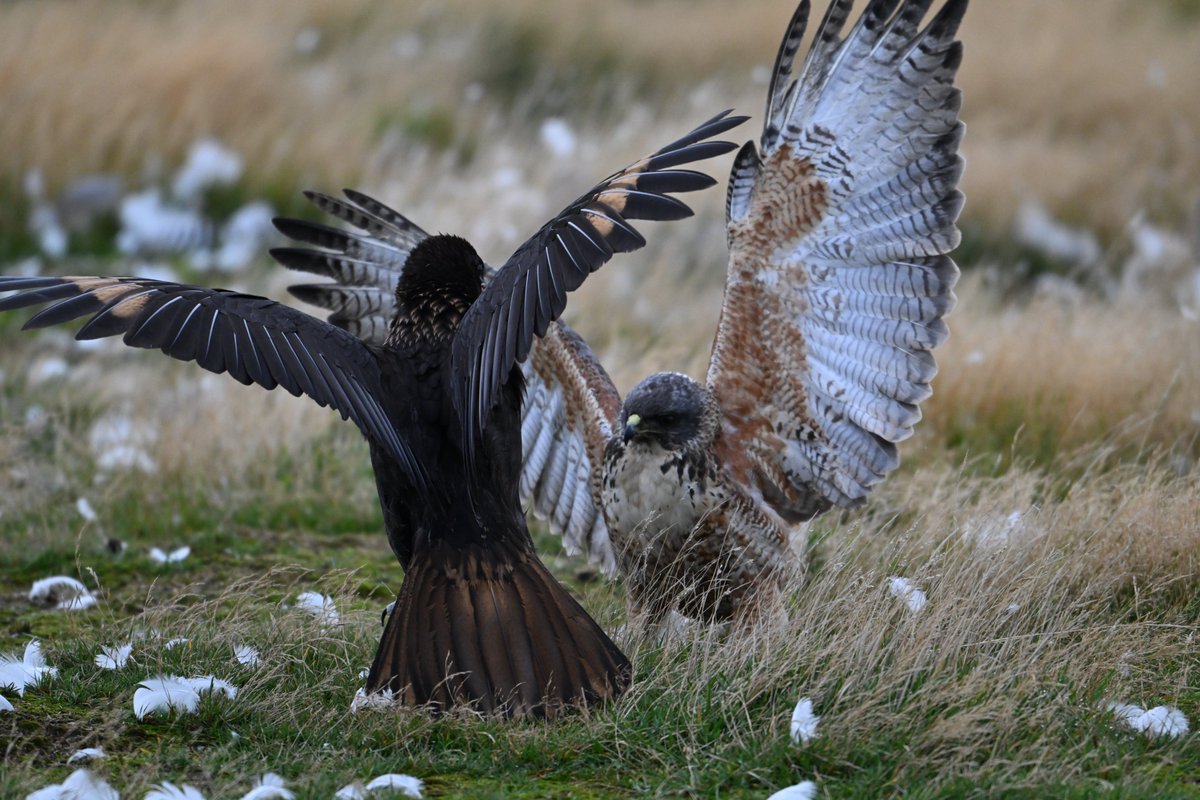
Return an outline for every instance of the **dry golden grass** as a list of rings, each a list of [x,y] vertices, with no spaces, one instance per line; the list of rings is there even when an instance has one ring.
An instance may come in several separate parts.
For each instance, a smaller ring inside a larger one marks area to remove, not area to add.
[[[499,6],[464,0],[435,4],[300,0],[285,4],[223,0],[162,4],[86,0],[78,3],[8,3],[0,7],[0,105],[6,112],[0,135],[0,176],[16,177],[34,165],[47,171],[52,188],[89,172],[116,169],[134,180],[155,163],[174,165],[195,138],[215,134],[247,157],[252,184],[336,186],[349,182],[408,185],[396,202],[425,198],[438,187],[418,178],[430,154],[419,147],[421,119],[441,115],[439,143],[473,152],[507,144],[526,151],[529,124],[556,107],[599,129],[628,124],[636,132],[637,152],[704,115],[729,105],[758,115],[764,86],[750,72],[770,64],[791,0],[763,0],[735,9],[720,1],[596,4],[573,0],[547,14],[542,4],[529,0]],[[969,217],[1003,228],[1023,196],[1039,197],[1067,218],[1116,234],[1141,210],[1175,227],[1193,225],[1200,165],[1200,104],[1195,102],[1193,76],[1200,73],[1200,26],[1169,2],[1139,5],[1123,0],[975,0],[962,31],[967,51],[961,75],[968,127],[966,187]],[[296,35],[307,27],[321,31],[320,44],[310,56],[296,52]],[[491,87],[476,103],[464,99],[471,82]],[[620,148],[603,148],[610,168]]]
[[[1003,301],[982,288],[979,276],[971,275],[959,289],[959,307],[950,320],[952,336],[938,356],[940,368],[933,397],[926,407],[923,434],[951,438],[955,432],[991,426],[995,434],[1013,438],[982,440],[1000,450],[1022,448],[1021,435],[1047,438],[1026,447],[1042,455],[1098,442],[1136,452],[1152,446],[1177,451],[1189,467],[1200,451],[1200,347],[1200,324],[1169,305],[1157,304],[1137,294],[1122,295],[1113,300],[1072,303],[1041,295],[1026,301]]]

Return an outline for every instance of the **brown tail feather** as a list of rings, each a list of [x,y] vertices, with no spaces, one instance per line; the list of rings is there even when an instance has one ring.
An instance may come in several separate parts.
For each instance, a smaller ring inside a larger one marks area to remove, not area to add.
[[[414,554],[367,680],[368,694],[388,690],[403,704],[428,706],[440,712],[456,705],[468,705],[483,713],[520,717],[549,717],[568,707],[588,705],[617,697],[627,688],[632,672],[627,658],[533,554],[497,547],[459,551],[436,544],[428,553]]]

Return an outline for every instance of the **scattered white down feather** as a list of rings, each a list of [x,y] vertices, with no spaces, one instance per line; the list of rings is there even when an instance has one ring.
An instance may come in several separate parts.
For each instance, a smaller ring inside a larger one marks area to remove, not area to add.
[[[193,786],[186,784],[178,785],[165,781],[156,785],[144,796],[143,800],[205,800],[204,796]]]
[[[26,688],[37,683],[45,677],[53,677],[57,675],[57,668],[48,666],[41,651],[40,641],[34,639],[27,644],[22,658],[18,659],[15,655],[0,655],[0,689],[7,687],[17,690],[18,695],[23,696]]]
[[[235,657],[240,664],[247,666],[254,667],[258,666],[260,659],[260,653],[250,645],[244,644],[234,646],[234,651]]]
[[[0,695],[0,712],[11,711],[15,710],[10,701],[2,695]]]
[[[144,719],[148,714],[159,712],[169,712],[173,709],[181,713],[194,713],[198,706],[202,692],[224,693],[230,699],[236,698],[237,688],[228,682],[211,676],[202,676],[193,678],[165,675],[143,681],[135,692],[133,703],[135,715],[140,719]]]
[[[143,421],[138,423],[127,413],[117,412],[99,417],[89,431],[89,446],[96,460],[97,468],[103,471],[138,470],[144,473],[156,472],[156,463],[146,450],[157,440],[157,432]]]
[[[61,610],[81,610],[95,605],[96,599],[82,582],[70,576],[53,576],[33,582],[28,599],[43,605],[52,605]]]
[[[164,648],[169,650],[179,646],[190,645],[190,639],[183,637],[177,637],[169,640],[164,643]]]
[[[69,237],[62,225],[55,206],[48,204],[37,204],[30,210],[28,226],[30,231],[36,238],[41,252],[48,257],[54,259],[61,258],[66,255],[69,245]]]
[[[213,266],[218,270],[226,273],[239,271],[247,267],[263,254],[268,244],[277,238],[278,234],[272,221],[275,215],[274,209],[267,203],[259,201],[244,206],[233,214],[223,226],[220,233],[220,245],[213,255]]]
[[[1077,264],[1094,264],[1102,258],[1103,251],[1097,237],[1089,231],[1069,226],[1053,218],[1041,203],[1033,199],[1026,199],[1018,210],[1015,226],[1015,235],[1020,243],[1052,259]]]
[[[965,543],[988,550],[997,550],[1011,545],[1022,539],[1030,537],[1038,533],[1038,506],[1033,506],[1025,510],[1015,510],[1006,515],[998,514],[986,515],[968,520],[963,526],[962,537]]]
[[[28,379],[31,384],[38,385],[65,376],[69,368],[65,359],[57,356],[49,356],[35,361],[30,367],[27,374]]]
[[[306,591],[297,596],[294,607],[311,614],[324,624],[336,624],[340,619],[332,598],[319,592],[311,591]]]
[[[1200,254],[1188,237],[1151,224],[1147,220],[1144,212],[1139,212],[1130,223],[1128,231],[1132,250],[1121,271],[1121,292],[1135,293],[1165,282],[1176,285],[1175,294],[1181,302],[1186,303],[1189,292],[1185,282],[1179,281],[1199,265],[1196,260]]]
[[[167,552],[158,547],[153,547],[149,549],[149,556],[155,563],[162,564],[170,564],[182,562],[189,556],[191,551],[189,546],[183,546]]]
[[[565,158],[574,154],[577,148],[577,138],[573,130],[565,120],[554,116],[543,121],[539,131],[541,143],[554,155],[560,158]]]
[[[401,774],[390,773],[376,777],[364,786],[358,782],[344,786],[335,795],[335,800],[365,800],[369,797],[376,796],[386,797],[391,796],[400,796],[418,798],[422,798],[423,781],[412,776]]]
[[[387,689],[370,694],[366,693],[365,687],[360,687],[352,700],[351,707],[352,712],[375,709],[383,709],[391,707],[395,701],[393,690]]]
[[[311,26],[299,30],[293,42],[293,47],[296,53],[303,56],[311,56],[316,52],[320,45],[322,36],[319,29]]]
[[[75,751],[67,760],[68,764],[79,762],[83,762],[107,758],[107,755],[102,748],[85,748]]]
[[[804,781],[804,782],[784,788],[774,793],[768,797],[768,800],[814,800],[817,795],[816,785],[811,781]]]
[[[793,712],[790,731],[793,742],[806,743],[817,735],[816,730],[821,717],[813,713],[813,704],[811,698],[805,697],[799,700]]]
[[[908,579],[901,577],[888,577],[889,592],[895,597],[905,602],[910,611],[914,613],[921,611],[927,602],[926,594]]]
[[[285,783],[282,777],[274,773],[266,773],[259,779],[251,790],[242,796],[241,800],[291,800],[295,795],[285,787]]]
[[[173,197],[183,202],[191,202],[199,199],[203,192],[212,187],[235,183],[242,176],[243,162],[240,156],[217,140],[208,138],[196,141],[192,144],[184,164],[175,175],[172,184]]]
[[[89,501],[86,497],[79,497],[76,502],[76,509],[81,516],[88,522],[94,523],[98,520],[98,516]]]
[[[24,183],[25,192],[30,202],[30,208],[28,216],[28,230],[37,239],[39,248],[44,255],[51,258],[60,258],[66,254],[69,242],[68,235],[61,222],[58,210],[54,204],[47,199],[41,169],[34,168],[26,172]]]
[[[1167,736],[1176,737],[1188,733],[1190,726],[1188,719],[1180,709],[1169,706],[1158,706],[1147,710],[1135,705],[1113,702],[1107,702],[1101,706],[1112,713],[1118,720],[1138,732],[1144,733],[1150,737]]]
[[[119,794],[109,784],[85,768],[74,771],[62,784],[52,784],[27,795],[26,800],[119,800]]]
[[[102,646],[100,653],[95,656],[95,662],[101,669],[110,670],[115,670],[123,668],[128,662],[132,649],[132,644],[125,644],[112,647]]]

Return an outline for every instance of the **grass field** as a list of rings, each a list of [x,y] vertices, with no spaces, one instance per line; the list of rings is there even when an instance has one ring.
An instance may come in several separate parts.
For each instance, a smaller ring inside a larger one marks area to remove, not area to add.
[[[395,771],[423,779],[427,797],[763,797],[786,785],[814,779],[821,797],[1200,797],[1200,269],[1200,6],[1187,0],[974,0],[963,34],[966,143],[963,279],[933,396],[899,469],[860,512],[828,515],[810,526],[810,577],[792,596],[788,616],[735,636],[699,629],[660,641],[624,627],[624,595],[539,531],[540,553],[634,660],[635,685],[619,704],[552,724],[511,724],[400,711],[349,711],[378,639],[379,614],[402,580],[384,538],[365,443],[330,411],[119,346],[82,350],[62,331],[19,333],[23,313],[0,316],[0,655],[19,653],[36,636],[56,673],[0,712],[0,797],[19,797],[68,775],[73,750],[101,746],[109,755],[93,768],[130,799],[163,780],[196,785],[210,799],[241,796],[263,772],[279,772],[299,797],[331,797],[341,785]],[[131,189],[168,178],[197,137],[216,136],[246,159],[242,178],[207,201],[218,216],[259,197],[296,214],[299,189],[361,186],[434,231],[462,232],[495,264],[547,217],[600,177],[729,105],[758,116],[770,64],[791,0],[564,3],[421,2],[34,2],[0,3],[0,274],[38,257],[22,179],[38,166],[51,196],[85,174],[115,172]],[[566,318],[588,338],[623,390],[658,368],[703,374],[721,296],[725,256],[721,191],[692,198],[695,220],[644,227],[650,246],[603,269],[571,301]],[[240,687],[235,699],[207,697],[196,714],[136,719],[132,699],[139,681],[159,674],[214,675]],[[1061,259],[1014,234],[1014,222],[1031,199],[1098,242],[1101,256],[1084,263]],[[36,263],[47,272],[125,274],[144,265],[119,257],[99,227],[73,233],[70,257]],[[1128,729],[1101,705],[1110,701],[1179,707],[1193,723],[1190,734],[1152,738]],[[167,265],[201,283],[231,283],[280,298],[293,277],[263,258],[238,275],[208,275],[177,257]],[[27,599],[34,580],[73,575],[98,596],[94,609],[46,610]],[[105,468],[103,434],[128,424],[153,469]],[[333,625],[283,606],[307,589],[331,594],[340,615]],[[822,722],[810,743],[792,743],[788,724],[798,698],[811,697]],[[546,118],[562,117],[578,137],[571,157],[553,156],[538,138]],[[887,590],[891,576],[908,577],[929,599],[916,614]],[[107,672],[94,663],[100,648],[133,643],[129,665]],[[179,564],[155,564],[148,548],[192,548]],[[262,655],[256,668],[239,664],[234,648],[248,643]]]

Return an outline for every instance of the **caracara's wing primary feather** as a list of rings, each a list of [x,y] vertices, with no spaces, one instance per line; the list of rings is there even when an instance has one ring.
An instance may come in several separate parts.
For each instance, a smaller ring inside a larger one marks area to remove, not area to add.
[[[52,302],[25,324],[25,328],[39,328],[90,316],[75,338],[92,339],[121,334],[127,346],[161,350],[176,359],[194,362],[214,373],[226,372],[244,384],[255,383],[269,390],[279,385],[294,395],[305,394],[322,406],[332,406],[396,459],[420,488],[426,485],[424,474],[405,441],[403,431],[397,431],[378,400],[382,394],[379,366],[368,346],[345,331],[266,298],[227,291],[138,278],[78,277],[0,277],[0,292],[17,292],[0,299],[0,311]]]
[[[943,317],[952,307],[957,268],[947,255],[960,241],[955,222],[963,201],[956,187],[963,165],[957,153],[963,130],[958,118],[960,94],[953,84],[962,49],[955,37],[967,0],[948,0],[926,26],[921,25],[932,0],[873,0],[845,36],[850,0],[833,0],[795,80],[791,71],[808,10],[806,3],[796,12],[776,62],[759,154],[751,143],[736,158],[727,199],[730,258],[725,299],[707,380],[725,413],[723,446],[742,474],[738,476],[787,519],[803,519],[832,504],[851,506],[863,501],[871,486],[898,464],[895,443],[910,436],[936,369],[931,352],[948,335]]]
[[[520,488],[522,501],[531,505],[537,515],[546,520],[552,532],[562,536],[568,554],[583,552],[610,577],[616,574],[617,564],[602,511],[601,479],[604,449],[615,428],[620,412],[620,396],[615,386],[584,340],[564,323],[553,322],[544,336],[534,342],[528,358],[522,365],[526,386],[522,423],[523,463]]]
[[[453,345],[451,366],[455,404],[464,422],[468,452],[472,450],[498,392],[513,366],[526,357],[534,337],[544,335],[549,324],[565,310],[566,293],[579,287],[587,276],[617,253],[635,250],[646,244],[642,236],[629,224],[628,219],[673,220],[691,215],[690,208],[670,194],[704,189],[715,182],[707,175],[677,167],[727,152],[735,147],[729,142],[709,140],[745,120],[725,112],[711,119],[677,141],[608,178],[576,200],[530,238],[509,259],[462,320]]]
[[[319,248],[277,248],[270,251],[276,261],[289,268],[331,278],[333,282],[290,286],[288,291],[303,301],[329,310],[328,321],[371,344],[382,345],[387,336],[394,313],[396,283],[413,248],[428,236],[421,228],[394,210],[366,195],[347,189],[343,200],[316,192],[306,192],[306,196],[320,209],[354,227],[357,231],[344,230],[309,221],[285,218],[275,219],[275,226],[290,239]]]

